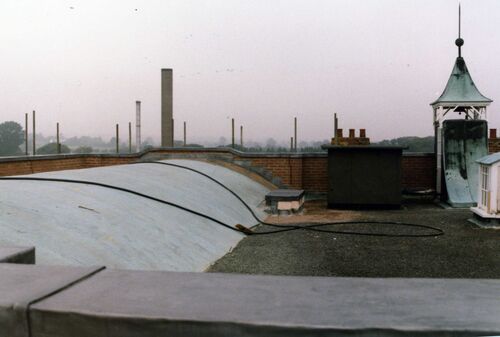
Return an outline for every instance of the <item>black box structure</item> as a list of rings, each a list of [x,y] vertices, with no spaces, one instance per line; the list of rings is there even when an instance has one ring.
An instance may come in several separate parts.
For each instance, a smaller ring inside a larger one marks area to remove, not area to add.
[[[343,146],[327,145],[322,147],[328,150],[328,207],[342,209],[383,208],[399,208],[401,204],[402,193],[401,176],[401,160],[403,147],[397,146]]]

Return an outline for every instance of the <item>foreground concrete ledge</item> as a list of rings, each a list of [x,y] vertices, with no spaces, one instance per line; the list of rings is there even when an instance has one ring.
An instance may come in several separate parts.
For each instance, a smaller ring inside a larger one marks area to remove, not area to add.
[[[102,267],[64,267],[44,266],[13,264],[0,264],[0,337],[23,337],[32,336],[29,331],[29,325],[28,321],[30,305],[67,287],[85,278],[102,269]]]
[[[35,247],[7,246],[0,246],[0,263],[6,263],[29,264],[35,264]]]
[[[383,279],[267,276],[248,275],[104,270],[32,306],[30,316],[33,335],[57,337],[68,336],[78,337],[123,336],[354,336],[481,336],[500,334],[500,280],[426,279]]]

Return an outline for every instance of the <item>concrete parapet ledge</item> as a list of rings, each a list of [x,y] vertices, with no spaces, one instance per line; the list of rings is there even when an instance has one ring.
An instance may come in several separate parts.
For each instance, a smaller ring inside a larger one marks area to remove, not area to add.
[[[0,263],[5,263],[28,264],[35,264],[35,247],[5,246],[0,246]]]
[[[85,268],[0,265],[0,336],[25,336],[14,327],[24,319],[29,319],[31,336],[71,337],[208,336],[445,336],[480,336],[500,334],[500,298],[500,280],[432,279],[384,279],[274,276],[109,270],[99,271]],[[12,316],[17,303],[31,303],[35,299],[27,316]],[[63,288],[49,297],[45,294]]]
[[[0,264],[0,337],[28,337],[33,336],[33,332],[30,328],[30,306],[35,303],[62,290],[102,269],[102,267],[64,267],[42,266],[11,264]],[[67,332],[65,336],[71,336],[71,333]]]

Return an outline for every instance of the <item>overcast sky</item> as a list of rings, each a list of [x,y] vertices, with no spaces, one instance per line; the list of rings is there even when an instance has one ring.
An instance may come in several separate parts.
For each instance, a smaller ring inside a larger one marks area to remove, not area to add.
[[[217,140],[221,135],[230,138],[230,118],[235,117],[237,126],[243,123],[247,139],[262,140],[271,137],[284,142],[292,135],[294,115],[299,119],[299,141],[328,139],[333,133],[333,112],[339,113],[341,128],[366,128],[368,136],[375,140],[411,135],[424,136],[432,134],[432,111],[429,105],[443,91],[457,55],[457,1],[453,0],[371,0],[320,1],[306,0],[222,0],[218,1],[60,0],[1,0],[0,5],[0,39],[2,46],[0,57],[0,121],[14,120],[24,124],[24,113],[37,110],[37,130],[47,135],[55,132],[55,123],[59,121],[65,137],[86,135],[112,137],[115,123],[122,126],[122,137],[126,136],[126,125],[135,119],[135,100],[143,101],[143,136],[160,137],[160,68],[174,68],[174,112],[176,139],[182,139],[182,121],[188,122],[188,141]],[[500,45],[499,40],[500,0],[462,0],[462,19],[463,55],[477,87],[487,97],[500,101]],[[489,109],[490,127],[500,127],[499,103],[493,102]]]

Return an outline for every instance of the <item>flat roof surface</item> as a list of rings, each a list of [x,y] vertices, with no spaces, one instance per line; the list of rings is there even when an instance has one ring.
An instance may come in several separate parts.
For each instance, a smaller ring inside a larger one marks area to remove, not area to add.
[[[406,204],[402,210],[366,211],[340,211],[327,209],[324,201],[310,201],[305,204],[303,215],[295,216],[269,216],[268,221],[284,224],[289,223],[364,220],[390,221],[407,222],[438,227],[444,231],[445,235],[420,238],[403,238],[345,235],[298,230],[270,235],[255,235],[243,239],[238,246],[210,267],[209,271],[253,274],[370,277],[495,278],[500,278],[500,230],[488,229],[481,229],[467,221],[473,214],[467,209],[444,209],[433,204]],[[400,228],[389,225],[359,224],[321,227],[327,229],[393,233],[418,233],[420,230]],[[277,229],[269,226],[261,226],[255,229],[261,232]]]

